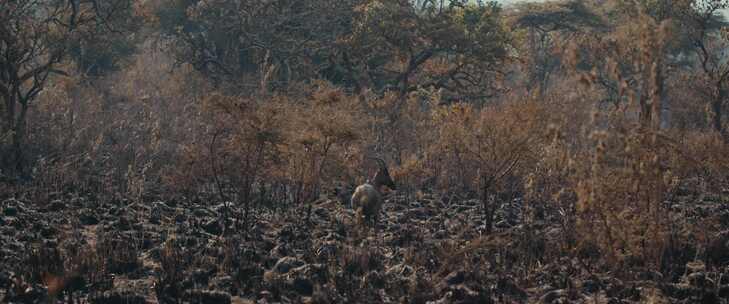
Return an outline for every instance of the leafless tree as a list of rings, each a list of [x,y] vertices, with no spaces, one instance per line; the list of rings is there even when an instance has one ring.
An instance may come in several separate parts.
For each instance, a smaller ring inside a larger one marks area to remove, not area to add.
[[[727,62],[727,46],[729,46],[729,26],[720,18],[720,11],[729,7],[729,1],[723,0],[695,0],[693,5],[694,9],[686,12],[682,17],[690,30],[690,38],[696,55],[701,81],[707,94],[709,122],[714,130],[726,138],[727,134],[723,124],[723,112],[729,96],[729,62]]]
[[[132,1],[124,0],[101,1],[97,0],[19,0],[0,2],[0,96],[3,100],[0,139],[0,147],[3,151],[2,166],[5,170],[23,173],[23,144],[27,114],[32,101],[40,94],[53,74],[65,74],[60,66],[68,53],[68,45],[71,41],[79,39],[83,36],[103,30],[111,30],[111,20],[120,12],[130,7]]]

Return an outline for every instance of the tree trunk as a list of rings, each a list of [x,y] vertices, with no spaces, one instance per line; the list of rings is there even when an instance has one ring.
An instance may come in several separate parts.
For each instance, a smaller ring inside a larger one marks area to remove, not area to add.
[[[16,174],[23,175],[23,163],[24,163],[22,150],[23,132],[23,127],[17,127],[13,135],[12,153],[14,156],[14,163],[11,165]]]
[[[12,130],[15,119],[15,103],[14,94],[10,94],[5,101],[5,122],[2,126],[3,133],[6,133]]]
[[[647,103],[648,98],[649,97],[645,95],[641,95],[639,103],[640,108],[639,119],[642,127],[649,127],[651,124],[651,105]]]
[[[495,211],[494,204],[489,204],[489,191],[490,185],[486,176],[481,176],[482,184],[482,190],[481,197],[484,210],[486,223],[485,222],[486,228],[486,233],[489,235],[493,232],[493,219]]]
[[[245,181],[243,197],[244,206],[243,225],[244,225],[243,232],[247,234],[250,224],[250,220],[249,222],[250,214],[250,206],[251,182],[250,182],[248,177],[246,177]]]
[[[711,106],[713,114],[712,121],[712,126],[719,134],[723,136],[725,135],[725,131],[722,124],[723,98],[724,94],[720,94],[720,96],[712,102]]]
[[[17,90],[12,90],[10,94],[4,95],[5,107],[5,120],[1,127],[0,139],[9,135],[10,143],[4,148],[0,147],[3,152],[3,156],[0,160],[0,164],[3,170],[14,175],[22,175],[24,167],[23,151],[22,148],[25,137],[25,126],[28,108],[28,100],[19,99],[14,92]],[[20,105],[19,114],[17,106]]]
[[[2,127],[2,133],[0,134],[0,138],[8,136],[11,141],[10,144],[5,147],[1,147],[3,151],[3,155],[1,159],[2,170],[9,171],[15,170],[13,163],[15,158],[17,158],[17,152],[19,145],[18,137],[15,131],[16,125],[16,106],[15,95],[11,93],[6,96],[5,105],[5,120],[1,127]]]
[[[653,128],[657,130],[661,128],[662,119],[661,114],[663,100],[664,88],[664,80],[661,57],[658,57],[656,61],[652,64],[652,81],[651,104],[651,117]]]

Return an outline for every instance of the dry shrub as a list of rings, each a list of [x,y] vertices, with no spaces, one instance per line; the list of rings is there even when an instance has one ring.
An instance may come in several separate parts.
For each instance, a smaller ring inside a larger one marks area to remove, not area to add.
[[[155,291],[158,301],[165,303],[172,303],[178,300],[182,296],[183,290],[181,285],[184,279],[184,273],[186,265],[190,263],[189,255],[185,251],[180,241],[173,237],[165,241],[160,251],[160,268],[157,274],[155,282]]]
[[[29,125],[28,142],[36,144],[28,148],[28,154],[37,158],[32,169],[34,174],[34,189],[38,192],[33,195],[45,197],[48,193],[76,189],[87,189],[91,191],[100,191],[109,186],[101,171],[105,158],[93,153],[93,148],[99,144],[97,118],[103,115],[102,95],[95,90],[86,88],[82,77],[64,77],[58,79],[53,85],[45,90],[36,108],[31,111],[29,119],[35,122]]]
[[[442,108],[433,112],[435,123],[440,126],[438,137],[440,139],[432,149],[436,149],[436,154],[441,156],[444,163],[444,168],[442,172],[442,178],[439,179],[439,188],[444,189],[449,189],[457,191],[465,191],[478,189],[476,172],[469,168],[475,168],[474,163],[477,152],[470,150],[474,148],[469,141],[467,135],[475,130],[478,119],[478,111],[469,105],[463,104],[459,104]]]
[[[422,194],[423,191],[429,191],[433,189],[437,180],[438,165],[431,160],[428,155],[422,158],[417,157],[415,154],[412,154],[404,159],[402,164],[398,167],[391,171],[391,177],[400,185],[400,189],[406,191],[409,195],[413,191],[417,191]]]
[[[585,258],[603,256],[608,265],[617,268],[635,266],[642,266],[660,269],[665,265],[666,253],[682,242],[669,216],[669,209],[665,202],[674,198],[678,186],[685,181],[700,178],[707,172],[717,172],[723,157],[712,153],[721,153],[719,138],[713,145],[696,145],[696,141],[703,141],[707,138],[695,137],[689,143],[671,140],[677,137],[674,131],[662,131],[640,126],[633,118],[618,111],[605,115],[593,114],[592,123],[580,122],[584,131],[576,134],[563,131],[575,127],[568,124],[568,120],[558,119],[546,129],[539,147],[540,152],[535,164],[527,176],[525,199],[531,204],[545,203],[555,206],[559,212],[563,234],[563,250]],[[709,151],[697,151],[705,148]]]
[[[206,91],[206,84],[188,68],[172,69],[174,62],[155,43],[147,42],[143,47],[144,53],[137,55],[124,70],[101,78],[91,78],[81,75],[60,77],[40,95],[37,104],[29,113],[28,158],[32,163],[35,192],[71,191],[88,192],[108,197],[117,193],[136,199],[141,199],[141,194],[159,192],[166,189],[159,186],[160,170],[180,153],[182,144],[198,140],[205,121],[200,118],[199,108],[195,106],[198,96]]]
[[[48,242],[44,243],[26,246],[26,259],[23,264],[27,267],[22,271],[28,281],[34,283],[41,282],[46,275],[62,276],[64,271],[64,263],[62,253],[56,242]]]
[[[584,91],[594,91],[597,87],[606,91],[608,106],[600,101],[588,124],[576,136],[582,144],[569,146],[568,142],[560,139],[560,129],[551,145],[556,151],[548,153],[543,166],[554,179],[546,184],[560,185],[544,193],[536,193],[543,198],[550,193],[568,215],[574,202],[574,217],[568,217],[562,228],[569,230],[574,224],[577,242],[576,252],[582,255],[596,257],[595,249],[603,255],[608,265],[617,269],[637,266],[658,269],[672,234],[665,201],[684,176],[683,163],[676,158],[676,147],[661,130],[665,85],[664,63],[668,41],[672,34],[670,22],[658,22],[640,12],[637,25],[619,26],[610,35],[586,39],[587,49],[581,49],[574,45],[565,61],[583,85]],[[543,184],[550,179],[539,178],[539,182]],[[568,239],[566,249],[572,248]]]
[[[240,202],[247,220],[252,209],[268,202],[275,202],[279,206],[285,203],[300,203],[314,200],[324,190],[329,190],[338,180],[352,185],[361,172],[359,166],[362,159],[362,133],[369,120],[358,100],[328,83],[316,81],[308,86],[304,86],[301,92],[287,96],[252,97],[248,98],[226,95],[221,92],[212,93],[204,99],[200,110],[207,125],[202,134],[205,138],[184,144],[178,159],[165,172],[165,183],[178,185],[179,189],[193,189],[197,192],[213,190],[222,200]]]
[[[574,183],[575,174],[574,169],[575,163],[575,152],[570,147],[562,129],[563,124],[552,124],[546,129],[545,142],[541,147],[541,152],[532,169],[525,177],[525,201],[536,210],[541,210],[545,207],[555,207],[561,216],[559,224],[562,230],[563,244],[562,250],[569,250],[574,244],[575,205],[576,199],[574,190],[568,186]],[[542,213],[534,213],[543,217]]]
[[[526,173],[533,165],[538,148],[543,121],[539,117],[545,117],[544,110],[541,104],[534,102],[510,103],[490,108],[478,109],[466,104],[457,104],[434,111],[434,119],[439,127],[437,144],[431,147],[443,166],[441,172],[440,187],[465,193],[479,194],[483,204],[487,222],[487,229],[491,231],[494,214],[500,204],[515,197],[521,190]]]
[[[446,166],[441,162],[439,153],[430,148],[439,143],[439,128],[432,112],[441,107],[441,92],[423,88],[401,99],[396,94],[388,93],[378,98],[370,96],[366,103],[366,114],[369,118],[365,133],[366,153],[383,156],[389,156],[397,166],[390,169],[393,178],[398,185],[398,189],[410,195],[414,190],[434,190],[439,180],[441,170]]]
[[[285,152],[287,163],[285,169],[287,178],[295,184],[294,197],[296,202],[308,201],[316,198],[322,190],[322,185],[333,185],[335,181],[343,181],[352,184],[361,173],[358,168],[362,160],[363,146],[361,141],[365,135],[365,130],[370,118],[364,112],[359,100],[324,82],[317,82],[307,97],[299,101],[291,101],[287,108],[290,124],[287,131],[287,138],[288,142]]]
[[[692,131],[706,130],[710,127],[706,118],[707,112],[706,104],[696,101],[702,101],[710,98],[710,93],[700,89],[702,84],[695,73],[688,71],[678,71],[668,80],[667,87],[668,93],[666,97],[667,105],[669,109],[667,120],[673,129]]]
[[[114,83],[108,93],[118,101],[109,106],[112,110],[102,140],[111,140],[111,146],[101,147],[108,152],[116,151],[116,163],[113,167],[120,171],[120,177],[125,186],[122,192],[136,198],[142,193],[164,192],[169,187],[162,187],[160,177],[164,176],[170,162],[177,163],[177,157],[181,154],[186,143],[203,140],[206,121],[198,104],[201,97],[209,91],[208,84],[192,71],[189,66],[173,69],[175,62],[161,50],[165,45],[156,45],[152,42],[147,42],[145,46],[147,56],[139,55],[131,65],[121,73],[113,76],[106,81]]]
[[[113,232],[107,232],[100,235],[95,249],[102,261],[104,269],[109,273],[122,274],[134,273],[142,266],[142,262],[140,258],[141,254],[141,246],[138,240],[134,239],[131,234],[125,234]]]
[[[655,133],[640,129],[629,129],[610,132],[596,132],[594,136],[596,146],[590,166],[584,172],[585,176],[579,181],[575,190],[578,197],[577,210],[579,215],[577,225],[581,242],[597,244],[610,262],[620,265],[629,258],[636,258],[647,266],[660,266],[660,257],[666,245],[668,226],[666,211],[663,204],[667,191],[674,186],[674,178],[665,161],[668,150]],[[642,265],[624,265],[628,266],[644,266]]]
[[[696,131],[684,131],[676,130],[668,135],[674,148],[674,153],[670,155],[675,167],[680,168],[682,175],[687,179],[694,182],[694,185],[683,185],[686,186],[694,186],[697,191],[707,194],[725,192],[729,190],[726,185],[729,180],[729,144],[719,134]]]
[[[247,224],[254,195],[255,185],[265,185],[265,180],[272,176],[274,165],[280,161],[280,146],[283,140],[283,126],[285,109],[279,101],[275,100],[265,103],[259,103],[253,100],[242,99],[215,94],[205,99],[204,109],[212,115],[212,121],[210,138],[203,143],[197,143],[199,152],[202,147],[207,147],[202,160],[198,159],[196,163],[200,166],[196,171],[195,178],[206,177],[208,182],[214,182],[221,199],[236,201],[242,203],[244,210],[244,219]]]

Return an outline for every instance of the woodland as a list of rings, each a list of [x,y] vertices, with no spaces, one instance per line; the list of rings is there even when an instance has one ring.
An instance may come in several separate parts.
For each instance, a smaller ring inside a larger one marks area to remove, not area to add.
[[[729,18],[729,0],[573,0],[498,2],[459,0],[0,0],[0,303],[702,303],[729,303]]]

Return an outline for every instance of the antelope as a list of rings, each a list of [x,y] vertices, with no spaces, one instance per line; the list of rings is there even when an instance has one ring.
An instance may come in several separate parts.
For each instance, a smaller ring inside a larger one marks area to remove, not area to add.
[[[359,223],[363,224],[367,221],[371,220],[374,227],[376,227],[380,211],[384,202],[384,198],[381,191],[382,186],[386,186],[392,190],[396,189],[395,183],[390,176],[386,164],[382,159],[376,158],[371,158],[377,161],[380,167],[372,179],[357,187],[350,201],[351,207],[356,209],[356,217]]]

